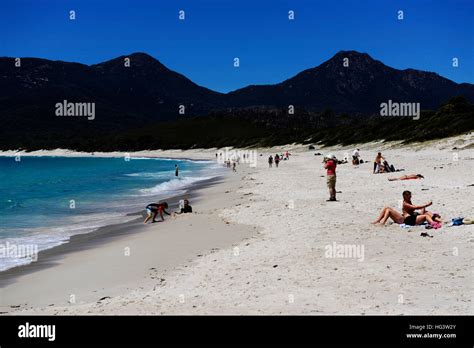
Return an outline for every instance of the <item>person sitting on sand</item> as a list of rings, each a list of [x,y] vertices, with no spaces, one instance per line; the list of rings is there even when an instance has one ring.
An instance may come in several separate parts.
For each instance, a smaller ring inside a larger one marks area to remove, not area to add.
[[[388,178],[389,181],[408,180],[421,179],[425,179],[423,178],[425,177],[420,174],[412,174],[410,175],[406,175],[396,178]]]
[[[185,199],[186,200],[180,200],[179,203],[180,211],[178,212],[176,212],[176,214],[191,213],[192,213],[192,207],[189,203],[189,200]]]
[[[144,222],[146,224],[152,217],[152,223],[158,222],[155,219],[158,213],[160,214],[162,221],[164,221],[163,212],[168,215],[172,215],[165,210],[169,207],[168,206],[167,202],[162,202],[164,203],[150,203],[146,208],[147,216]]]
[[[358,148],[354,150],[352,154],[352,164],[355,165],[359,165],[360,161],[359,159],[360,157],[359,151],[360,151]]]
[[[381,153],[382,152],[378,152],[378,153],[374,161],[374,166],[373,173],[379,173],[383,170],[382,161],[385,160]]]
[[[429,202],[423,205],[417,206],[413,205],[411,201],[411,191],[404,191],[402,195],[403,197],[403,202],[402,215],[393,208],[387,207],[383,208],[377,220],[371,223],[384,225],[390,217],[395,223],[399,224],[403,224],[413,226],[422,224],[426,220],[432,225],[436,222],[437,224],[441,223],[441,219],[439,215],[435,215],[426,211],[426,207],[431,206],[433,202]],[[421,209],[421,214],[415,211]]]
[[[403,203],[403,209],[404,223],[407,225],[417,225],[421,224],[426,220],[431,226],[434,222],[441,223],[441,217],[437,214],[433,214],[425,210],[427,207],[432,205],[431,201],[423,205],[417,206],[413,205],[411,201],[412,196],[410,191],[404,191],[402,195],[404,200]],[[421,213],[416,212],[415,210],[421,210]]]

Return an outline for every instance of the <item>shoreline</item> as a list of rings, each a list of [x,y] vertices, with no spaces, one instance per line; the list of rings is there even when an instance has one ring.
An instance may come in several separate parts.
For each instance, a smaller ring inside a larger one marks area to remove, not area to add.
[[[125,220],[116,222],[108,221],[101,223],[101,226],[93,228],[84,233],[71,234],[68,239],[61,240],[59,244],[46,246],[46,248],[39,251],[41,257],[46,251],[64,246],[72,241],[73,238],[76,239],[81,235],[95,235],[100,234],[100,231],[111,226],[118,226],[132,221],[129,217],[143,215],[143,209],[137,210],[130,210],[127,212],[122,212],[118,220]],[[171,201],[175,200],[178,201],[180,196],[184,196],[189,197],[193,195],[193,191],[208,185],[213,182],[219,182],[227,174],[224,170],[216,168],[215,176],[192,182],[183,187],[186,192],[180,195],[178,192],[173,193],[173,191],[165,194],[170,196],[164,196],[159,199],[161,201]],[[68,152],[62,155],[50,154],[43,154],[43,153],[34,155],[31,157],[53,157],[76,158],[91,158],[95,157],[86,154],[78,153],[72,154]],[[23,267],[27,267],[36,261],[30,263],[14,265],[10,268],[4,270],[0,270],[0,276],[8,274],[11,270]],[[191,162],[206,162],[213,163],[210,160],[201,158],[195,159],[176,158],[175,160],[187,160]],[[174,160],[172,158],[157,156],[149,156],[145,158],[153,158]],[[100,158],[117,158],[117,156],[96,156]],[[170,209],[171,209],[176,207],[178,203],[170,203]],[[56,227],[67,227],[67,225],[53,226]],[[1,276],[0,278],[0,288],[2,287]],[[3,155],[3,157],[13,157],[9,155]],[[143,198],[148,200],[150,198],[145,196]],[[0,153],[0,158],[2,155],[0,151]]]
[[[8,308],[9,314],[56,314],[145,315],[161,314],[188,315],[262,315],[464,315],[474,313],[472,276],[474,224],[429,230],[430,238],[419,236],[426,229],[418,227],[402,228],[398,225],[374,226],[370,224],[385,205],[396,209],[403,190],[412,190],[414,204],[433,201],[432,211],[440,213],[445,221],[458,216],[473,218],[472,201],[474,162],[472,137],[463,136],[436,142],[405,146],[398,144],[364,144],[360,146],[364,165],[340,164],[337,168],[338,202],[327,202],[326,176],[320,158],[315,152],[333,152],[339,159],[354,149],[350,146],[339,146],[309,150],[307,146],[295,145],[259,149],[259,165],[254,169],[242,164],[221,183],[205,189],[196,214],[181,217],[166,224],[159,234],[145,231],[125,240],[141,250],[133,270],[128,263],[112,266],[111,255],[125,245],[113,242],[98,247],[99,255],[92,250],[81,252],[81,257],[70,258],[66,265],[58,265],[47,279],[63,279],[70,287],[59,285],[63,298],[74,284],[86,291],[87,284],[99,284],[101,272],[94,263],[95,259],[108,262],[105,271],[119,274],[121,278],[116,278],[122,288],[96,289],[92,296],[72,304],[31,304],[17,308]],[[403,174],[420,173],[426,177],[422,180],[387,181],[398,173],[372,175],[372,160],[380,150],[397,169],[406,169]],[[365,254],[356,256],[328,256],[327,249],[335,245],[354,245]],[[37,282],[44,278],[20,279],[16,292],[27,291],[32,299],[41,288]],[[187,260],[179,265],[174,258],[164,268],[156,269],[156,263],[167,259],[159,259],[152,245],[158,245],[169,259],[178,252]],[[266,157],[286,149],[291,152],[290,160],[280,162],[279,168],[268,168]],[[183,156],[214,156],[215,151],[190,150],[181,152]],[[223,236],[228,228],[233,238],[220,239],[219,246],[210,246],[209,241]],[[79,285],[73,283],[79,274],[88,274]]]
[[[232,224],[228,229],[232,232],[230,236],[220,236],[210,233],[205,233],[200,241],[195,239],[180,251],[175,249],[173,255],[169,254],[170,243],[183,247],[183,235],[189,237],[190,230],[185,225],[186,221],[194,220],[191,225],[199,231],[207,227],[202,223],[207,220],[206,211],[214,206],[216,198],[221,203],[216,194],[225,182],[235,181],[229,174],[194,184],[189,188],[186,196],[190,198],[195,212],[174,218],[165,215],[165,223],[143,224],[143,212],[131,213],[138,217],[128,222],[104,226],[90,233],[75,235],[66,243],[40,252],[37,262],[12,268],[0,273],[0,314],[8,314],[15,310],[22,310],[54,305],[70,305],[99,300],[104,297],[123,295],[146,278],[151,269],[154,273],[173,271],[178,267],[186,267],[198,255],[212,252],[218,248],[224,248],[254,235],[256,231],[250,227]],[[97,263],[93,272],[113,270],[114,275],[108,275],[109,279],[102,281],[100,276],[93,276],[90,281],[76,281],[69,275],[70,284],[61,285],[57,288],[49,284],[56,278],[83,267],[82,261],[92,257],[104,262]],[[130,257],[133,256],[132,249],[138,249],[148,254],[150,267],[144,269],[142,255],[137,265],[130,265],[123,260],[125,255],[115,256],[115,260],[107,260],[102,256],[93,256],[97,253],[110,253],[111,248],[121,252],[118,246],[130,244]],[[163,239],[168,242],[156,247],[156,252],[160,251],[164,254],[163,258],[158,258],[161,264],[156,264],[156,257],[151,257],[154,250],[141,241],[145,239],[153,241],[161,240],[151,234],[165,232]],[[78,300],[74,303],[68,303],[66,288],[81,288],[76,293],[69,291]],[[211,225],[227,225],[218,217],[214,217]],[[115,269],[119,263],[130,268],[123,270],[125,277],[121,270]],[[164,200],[178,200],[179,196],[172,196]],[[179,232],[179,236],[174,236],[171,231]],[[146,287],[146,282],[141,283]]]
[[[110,240],[133,234],[129,229],[134,230],[138,222],[142,222],[145,216],[144,210],[127,213],[126,216],[134,216],[135,218],[129,221],[105,225],[98,228],[90,232],[73,235],[68,240],[61,244],[39,251],[38,256],[38,260],[29,264],[19,265],[0,272],[0,289],[13,282],[19,277],[26,274],[40,270],[46,267],[54,260],[59,260],[70,252],[86,249],[90,247],[98,247],[102,244]],[[192,202],[200,200],[199,191],[213,185],[218,184],[223,180],[222,175],[214,178],[200,181],[192,184],[187,189],[186,195]],[[176,201],[182,198],[178,195],[161,198],[160,201]],[[172,203],[169,205],[170,210],[176,208],[176,204]]]

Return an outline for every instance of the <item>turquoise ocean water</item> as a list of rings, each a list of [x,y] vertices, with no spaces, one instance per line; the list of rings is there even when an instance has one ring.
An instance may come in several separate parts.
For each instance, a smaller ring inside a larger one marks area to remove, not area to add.
[[[126,214],[142,210],[149,203],[174,195],[185,194],[190,185],[222,174],[222,168],[214,162],[147,158],[131,158],[128,162],[121,158],[75,157],[34,157],[22,156],[18,162],[12,157],[0,157],[0,252],[13,245],[35,245],[41,251],[67,242],[72,235],[91,232],[102,226],[134,219]],[[5,251],[0,259],[0,271],[31,262],[31,257],[16,257],[12,252],[5,258]],[[174,168],[176,163],[180,169],[180,175],[176,178]]]

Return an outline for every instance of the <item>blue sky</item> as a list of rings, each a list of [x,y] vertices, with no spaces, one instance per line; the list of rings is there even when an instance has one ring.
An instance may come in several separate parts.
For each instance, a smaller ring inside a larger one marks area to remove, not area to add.
[[[225,92],[253,84],[267,84],[280,82],[305,69],[317,66],[341,50],[355,50],[367,53],[388,65],[400,69],[411,68],[433,71],[454,81],[474,83],[474,0],[337,0],[145,0],[16,0],[0,2],[0,56],[21,57],[36,57],[92,64],[138,51],[149,53],[171,69],[180,72],[198,84],[218,91]],[[180,9],[185,11],[186,18],[183,22],[177,18]],[[69,20],[69,10],[76,10],[76,21]],[[295,20],[288,21],[288,10],[295,10]],[[397,10],[404,10],[404,21],[397,20]],[[452,57],[459,58],[459,68],[452,68]],[[234,56],[240,59],[240,68],[233,68]]]

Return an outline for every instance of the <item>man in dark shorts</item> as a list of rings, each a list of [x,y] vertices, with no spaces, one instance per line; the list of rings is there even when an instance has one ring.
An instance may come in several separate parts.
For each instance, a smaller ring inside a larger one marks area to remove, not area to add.
[[[147,216],[144,222],[145,224],[151,219],[152,219],[152,223],[157,222],[155,219],[158,214],[159,213],[161,217],[162,221],[164,221],[163,212],[168,215],[172,215],[165,210],[169,207],[168,206],[167,202],[162,202],[164,203],[150,203],[146,208]]]

